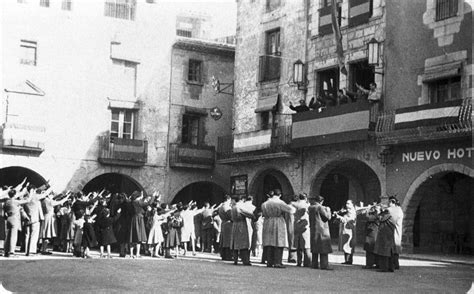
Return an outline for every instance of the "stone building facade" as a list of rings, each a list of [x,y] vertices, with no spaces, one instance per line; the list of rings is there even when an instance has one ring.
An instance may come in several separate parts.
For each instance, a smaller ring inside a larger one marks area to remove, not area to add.
[[[231,97],[213,92],[210,76],[215,75],[225,80],[233,80],[233,46],[200,40],[199,51],[192,48],[176,48],[176,44],[187,43],[176,36],[178,28],[198,26],[193,32],[193,38],[215,37],[207,29],[205,16],[184,15],[178,4],[143,1],[134,1],[123,3],[116,1],[96,1],[64,3],[60,1],[45,2],[8,0],[2,2],[2,9],[8,12],[3,19],[2,46],[2,110],[2,142],[0,154],[2,184],[13,184],[27,177],[33,183],[39,185],[48,180],[55,190],[83,190],[88,191],[105,187],[113,191],[126,191],[141,190],[148,193],[158,190],[162,192],[167,202],[171,202],[182,189],[196,182],[207,182],[215,195],[221,195],[228,186],[227,168],[214,165],[212,148],[206,153],[188,152],[191,163],[205,157],[207,166],[204,170],[193,165],[176,168],[170,166],[171,144],[180,143],[181,125],[180,109],[189,106],[207,114],[203,127],[209,132],[203,138],[202,145],[215,146],[218,135],[229,130]],[[203,63],[199,97],[190,98],[188,86],[186,86],[189,55]],[[213,107],[219,107],[224,113],[221,120],[214,122],[209,114]]]
[[[235,69],[234,135],[219,139],[218,162],[231,166],[231,193],[253,195],[258,208],[269,190],[279,188],[286,197],[303,192],[322,195],[332,210],[339,210],[349,198],[358,205],[371,203],[375,200],[385,201],[389,195],[397,195],[406,214],[403,235],[404,246],[408,251],[417,250],[436,238],[435,246],[428,250],[472,251],[472,206],[466,193],[472,188],[472,107],[472,35],[467,36],[471,20],[471,8],[466,1],[438,0],[414,1],[355,0],[329,1],[239,0]],[[448,207],[458,207],[455,213],[438,208],[426,195],[432,192],[442,201],[444,196],[440,189],[459,196],[460,201],[451,201]],[[290,102],[296,107],[302,99],[307,105],[318,98],[325,103],[307,111],[295,113],[290,107]],[[362,95],[357,97],[357,89],[368,89],[371,82],[377,85],[371,96],[381,100],[373,105]],[[364,220],[361,216],[358,220],[357,237],[359,244],[364,240]],[[426,121],[418,117],[428,115],[427,121],[442,120],[425,130]],[[435,151],[445,155],[443,162],[432,159]],[[428,225],[436,217],[446,217],[433,228]],[[410,156],[417,158],[431,157],[430,164],[417,159],[412,162]],[[297,66],[304,64],[301,80]],[[336,98],[340,90],[349,97]],[[337,228],[332,226],[332,236],[337,238]],[[447,240],[451,245],[446,248],[441,244]],[[459,222],[465,229],[454,229]],[[438,93],[438,100],[433,100],[434,91]],[[460,214],[460,219],[454,220],[454,214]],[[405,123],[398,126],[397,119]],[[432,135],[438,131],[445,135]]]

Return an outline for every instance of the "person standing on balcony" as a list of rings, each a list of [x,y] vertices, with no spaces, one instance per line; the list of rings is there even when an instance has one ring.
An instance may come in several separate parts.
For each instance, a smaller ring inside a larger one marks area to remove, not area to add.
[[[274,195],[262,204],[262,213],[264,218],[263,231],[263,246],[267,248],[266,254],[267,262],[267,267],[284,268],[282,261],[283,249],[288,246],[288,238],[286,224],[284,215],[287,213],[292,214],[295,212],[295,208],[287,204],[282,200],[280,199],[281,195],[281,190],[275,188]]]
[[[292,102],[290,100],[289,104],[289,108],[292,110],[297,112],[297,113],[309,111],[310,110],[308,106],[306,105],[306,101],[304,99],[300,99],[299,102],[300,104],[297,106],[293,106]]]
[[[356,87],[361,91],[367,95],[367,99],[369,103],[371,105],[369,123],[369,130],[375,130],[376,123],[377,119],[380,109],[381,94],[378,90],[377,88],[377,84],[375,82],[371,82],[369,86],[370,87],[368,90],[364,88],[360,85],[356,83]]]

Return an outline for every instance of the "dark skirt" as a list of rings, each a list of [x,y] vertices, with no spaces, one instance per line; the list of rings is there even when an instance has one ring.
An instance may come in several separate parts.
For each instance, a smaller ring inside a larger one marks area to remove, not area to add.
[[[181,242],[180,237],[180,229],[178,228],[172,228],[174,227],[170,228],[166,239],[165,242],[165,248],[172,248],[180,245]]]
[[[129,235],[128,243],[143,243],[147,241],[147,236],[145,228],[144,220],[143,215],[134,215],[131,220],[131,225]]]
[[[117,240],[118,243],[122,244],[129,243],[130,227],[130,223],[131,219],[127,216],[125,215],[121,215],[116,223],[114,227],[115,231],[115,236]]]
[[[100,234],[98,240],[99,245],[103,246],[113,244],[117,242],[115,235],[111,226],[110,227],[102,228],[100,230]]]
[[[97,246],[97,240],[95,234],[94,228],[92,224],[88,223],[84,223],[82,239],[82,243],[80,244],[84,247],[88,247],[91,248]]]

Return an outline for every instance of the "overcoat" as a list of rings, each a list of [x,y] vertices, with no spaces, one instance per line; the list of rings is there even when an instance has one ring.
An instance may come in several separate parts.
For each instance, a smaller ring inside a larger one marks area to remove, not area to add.
[[[294,217],[294,240],[293,244],[296,249],[310,249],[310,238],[309,219],[308,210],[309,204],[304,200],[299,200],[292,203],[296,210]]]
[[[251,247],[252,235],[253,231],[251,225],[246,219],[253,219],[253,212],[249,209],[250,207],[242,202],[237,202],[231,210],[232,227],[231,242],[231,249],[235,250],[248,249]]]
[[[231,246],[232,230],[233,224],[232,226],[231,213],[231,207],[229,202],[224,202],[218,209],[219,218],[220,217],[222,222],[221,227],[221,235],[220,246],[223,248],[230,248]]]
[[[366,214],[367,218],[365,234],[366,232],[366,235],[364,245],[364,250],[368,252],[374,252],[375,244],[379,228],[379,221],[376,214],[370,212]]]
[[[354,250],[356,241],[355,237],[356,227],[356,213],[354,209],[349,209],[345,215],[340,218],[339,235],[339,251],[343,251],[348,254],[352,254]]]
[[[310,228],[311,248],[311,252],[315,254],[325,254],[332,253],[331,240],[328,221],[330,220],[331,216],[331,212],[329,207],[325,207],[318,203],[309,206],[308,210],[309,224]]]
[[[285,213],[293,214],[295,212],[295,208],[287,204],[283,201],[277,196],[274,196],[262,204],[262,214],[264,218],[263,229],[263,246],[284,247],[288,247],[288,240],[286,224],[285,219]]]
[[[374,253],[383,256],[388,256],[388,257],[397,252],[395,241],[395,235],[396,225],[399,220],[403,217],[401,209],[393,206],[387,208],[380,216],[380,224],[378,233],[375,245]]]

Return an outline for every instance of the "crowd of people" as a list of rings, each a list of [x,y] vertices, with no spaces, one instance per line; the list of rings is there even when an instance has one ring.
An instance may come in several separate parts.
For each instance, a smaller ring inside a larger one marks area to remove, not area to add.
[[[313,110],[320,112],[324,111],[328,107],[332,107],[355,102],[360,101],[367,101],[373,105],[378,106],[377,104],[381,99],[379,91],[377,89],[377,84],[373,82],[369,84],[369,89],[367,89],[358,84],[355,85],[357,89],[355,92],[350,91],[345,88],[337,90],[337,95],[335,95],[329,91],[325,90],[319,95],[315,98],[313,96],[308,105],[304,99],[299,100],[299,105],[295,106],[293,104],[290,100],[289,104],[289,108],[296,112],[304,112],[308,111]]]
[[[219,253],[223,261],[231,261],[235,264],[251,265],[250,256],[261,257],[261,263],[273,268],[283,268],[283,250],[288,249],[288,262],[300,267],[308,267],[331,270],[327,257],[332,251],[329,223],[334,221],[339,223],[339,250],[344,251],[344,264],[351,266],[354,252],[357,215],[363,215],[366,219],[366,238],[364,246],[366,253],[366,269],[378,268],[382,271],[393,271],[399,267],[398,258],[401,247],[401,229],[403,213],[396,198],[391,196],[386,206],[378,203],[365,207],[355,207],[350,199],[341,210],[333,212],[324,203],[323,196],[302,193],[285,202],[279,189],[269,191],[265,202],[257,209],[251,196],[224,196],[224,201],[218,205],[205,202],[201,208],[194,201],[170,205],[161,202],[162,195],[157,191],[150,196],[136,191],[129,195],[122,193],[110,193],[104,190],[90,193],[67,193],[55,194],[49,186],[35,187],[27,183],[26,179],[16,187],[4,187],[0,195],[0,208],[4,217],[0,221],[0,242],[4,240],[4,257],[14,257],[18,240],[25,255],[50,254],[52,249],[71,253],[75,257],[91,258],[90,249],[99,248],[101,258],[112,258],[111,251],[117,249],[120,257],[139,258],[144,254],[159,258],[177,258],[191,250],[193,255],[198,251]],[[20,231],[22,238],[17,238]]]

